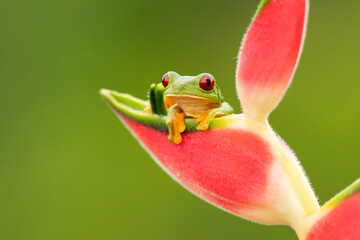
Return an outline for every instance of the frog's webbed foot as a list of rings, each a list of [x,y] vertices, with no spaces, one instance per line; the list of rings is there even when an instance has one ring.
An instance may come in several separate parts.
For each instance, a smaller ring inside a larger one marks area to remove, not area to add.
[[[181,143],[182,140],[181,133],[185,131],[186,127],[184,120],[185,116],[185,115],[177,104],[175,104],[169,109],[168,114],[166,119],[166,123],[168,127],[169,131],[169,142],[177,144]]]
[[[233,110],[232,108],[228,103],[224,102],[222,106],[222,107],[219,108],[209,109],[203,113],[197,118],[195,122],[200,124],[196,127],[197,130],[204,131],[208,129],[211,123],[214,119],[215,117],[230,114],[234,111]]]
[[[208,129],[211,122],[212,122],[216,115],[216,109],[209,109],[203,113],[197,118],[195,122],[200,124],[195,128],[198,130],[204,131]]]

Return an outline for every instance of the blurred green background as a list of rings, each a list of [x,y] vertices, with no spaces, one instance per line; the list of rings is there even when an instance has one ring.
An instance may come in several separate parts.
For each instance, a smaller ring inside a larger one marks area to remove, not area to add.
[[[204,202],[188,192],[167,176],[138,144],[101,99],[98,92],[101,87],[130,93],[145,98],[150,83],[160,81],[163,74],[171,69],[187,76],[209,71],[216,77],[227,100],[240,112],[240,108],[234,88],[235,59],[243,35],[259,1],[238,1],[232,0],[214,1],[70,0],[57,1],[39,0],[0,0],[0,239],[213,239],[297,239],[291,228],[279,226],[272,227],[255,224],[228,214]],[[283,101],[270,117],[270,123],[295,151],[322,203],[360,176],[360,156],[359,136],[360,104],[359,49],[360,41],[359,14],[360,2],[355,0],[311,0],[310,18],[304,52],[293,82]]]

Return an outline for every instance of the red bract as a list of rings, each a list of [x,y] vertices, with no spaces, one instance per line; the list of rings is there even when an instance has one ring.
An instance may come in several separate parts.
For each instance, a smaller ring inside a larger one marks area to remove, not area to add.
[[[244,39],[239,56],[237,72],[237,90],[242,106],[244,113],[250,117],[257,118],[261,118],[267,114],[277,105],[290,82],[300,55],[305,35],[307,15],[308,0],[277,0],[275,1],[262,1],[257,14]]]
[[[260,204],[263,200],[266,189],[266,184],[270,168],[272,164],[273,158],[268,145],[263,139],[251,132],[245,130],[232,128],[220,129],[215,129],[203,132],[189,133],[183,134],[183,140],[179,145],[175,144],[169,144],[167,137],[167,133],[156,130],[135,122],[128,118],[118,115],[124,122],[130,128],[137,138],[142,140],[142,143],[164,169],[175,179],[199,196],[235,214],[249,207],[254,203]],[[235,148],[229,143],[236,142],[239,147]]]

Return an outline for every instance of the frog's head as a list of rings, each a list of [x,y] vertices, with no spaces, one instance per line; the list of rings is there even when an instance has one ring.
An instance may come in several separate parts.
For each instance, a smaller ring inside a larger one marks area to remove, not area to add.
[[[214,78],[211,74],[207,73],[202,73],[196,76],[182,76],[176,73],[177,72],[170,71],[163,76],[162,81],[164,88],[165,86],[164,93],[165,96],[174,95],[179,95],[183,96],[203,98],[218,103],[222,103],[224,100],[219,88],[216,83]]]

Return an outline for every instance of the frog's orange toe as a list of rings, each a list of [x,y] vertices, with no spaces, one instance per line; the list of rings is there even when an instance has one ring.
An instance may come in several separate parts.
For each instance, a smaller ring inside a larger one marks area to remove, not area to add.
[[[205,131],[209,128],[208,123],[207,125],[205,121],[204,121],[200,122],[200,124],[195,128],[200,131]]]
[[[213,109],[209,109],[203,113],[197,118],[195,122],[200,124],[195,128],[200,131],[204,131],[208,129],[209,128],[209,124],[206,123],[206,120],[210,113]]]
[[[173,143],[178,144],[180,144],[182,141],[181,133],[180,135],[179,133],[175,135],[173,139]]]
[[[184,120],[185,116],[186,115],[182,112],[178,113],[177,114],[177,126],[176,126],[178,130],[179,133],[181,133],[185,131],[186,127]]]

